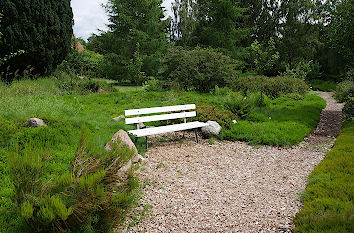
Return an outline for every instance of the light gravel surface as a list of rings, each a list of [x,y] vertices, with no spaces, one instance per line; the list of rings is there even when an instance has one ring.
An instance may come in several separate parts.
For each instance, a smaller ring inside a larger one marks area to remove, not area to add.
[[[332,146],[340,128],[341,114],[342,105],[335,102],[329,93],[318,94],[327,101],[327,107],[323,111],[319,125],[310,136],[297,146],[292,148],[282,148],[266,146],[254,147],[242,142],[216,142],[211,144],[206,140],[202,140],[197,145],[193,140],[193,134],[189,134],[185,140],[172,142],[159,142],[155,140],[146,155],[148,159],[143,163],[138,171],[140,178],[145,184],[140,205],[135,210],[135,214],[147,209],[144,213],[134,220],[128,218],[125,231],[130,232],[290,232],[293,227],[292,219],[301,208],[300,195],[306,185],[306,179],[317,164],[321,161]]]

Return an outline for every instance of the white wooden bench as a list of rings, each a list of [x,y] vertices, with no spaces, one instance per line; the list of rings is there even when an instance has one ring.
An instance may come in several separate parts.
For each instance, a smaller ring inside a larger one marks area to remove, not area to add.
[[[148,150],[148,136],[165,133],[185,130],[194,129],[195,137],[196,142],[198,143],[198,136],[196,130],[198,128],[203,127],[209,124],[197,121],[191,122],[187,122],[187,117],[196,117],[196,111],[190,111],[196,108],[196,104],[190,104],[186,105],[181,105],[161,107],[146,108],[140,109],[125,110],[125,124],[136,124],[138,129],[128,131],[128,133],[136,137],[146,137],[146,147]],[[158,121],[165,120],[180,119],[184,117],[184,123],[147,128],[139,129],[139,123]],[[155,114],[155,115],[141,116],[139,115],[146,115],[148,114]],[[127,116],[134,116],[136,117],[127,118]],[[157,115],[155,113],[165,113]],[[167,112],[171,113],[165,114]]]

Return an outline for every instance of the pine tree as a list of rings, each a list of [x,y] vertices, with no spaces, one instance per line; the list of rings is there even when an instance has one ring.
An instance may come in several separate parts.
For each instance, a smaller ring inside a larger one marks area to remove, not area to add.
[[[129,80],[134,83],[141,83],[145,76],[152,76],[156,75],[161,63],[161,59],[166,49],[167,43],[166,31],[168,27],[168,21],[163,19],[165,15],[161,6],[163,0],[142,0],[138,1],[124,0],[109,0],[106,9],[109,15],[110,45],[107,52],[116,54],[105,57],[112,57],[111,62],[115,64],[119,69],[119,78],[124,78]]]
[[[5,16],[1,25],[0,30],[3,34],[3,40],[0,46],[0,57],[10,54],[19,50],[24,50],[24,53],[11,59],[0,68],[0,73],[4,73],[7,79],[12,79],[14,75],[19,75],[25,71],[31,69],[31,74],[36,75],[48,74],[55,69],[57,65],[61,63],[70,50],[71,42],[73,19],[73,15],[69,0],[2,0],[0,3],[0,8]]]

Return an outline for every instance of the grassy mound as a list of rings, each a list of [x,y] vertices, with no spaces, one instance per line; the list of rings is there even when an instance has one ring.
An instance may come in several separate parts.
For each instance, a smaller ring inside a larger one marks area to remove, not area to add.
[[[325,159],[316,167],[309,178],[307,187],[303,196],[304,202],[304,206],[301,211],[297,214],[294,220],[296,227],[295,232],[354,232],[354,205],[353,201],[354,193],[354,144],[354,125],[351,123],[345,123],[341,134],[338,138],[333,149],[327,154]]]

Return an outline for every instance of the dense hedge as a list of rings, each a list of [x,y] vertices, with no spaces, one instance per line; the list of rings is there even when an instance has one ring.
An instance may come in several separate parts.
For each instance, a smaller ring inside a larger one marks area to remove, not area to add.
[[[229,81],[229,86],[235,91],[241,91],[245,94],[248,92],[257,92],[261,91],[268,96],[272,98],[275,98],[281,95],[286,94],[293,93],[303,95],[307,93],[309,89],[307,85],[304,81],[299,79],[282,76],[275,77],[257,76],[252,76],[251,75],[247,76],[239,77]]]
[[[295,232],[354,232],[354,205],[353,201],[354,191],[354,182],[353,178],[354,172],[354,149],[353,145],[354,137],[354,124],[347,122],[344,126],[341,134],[336,141],[334,148],[327,154],[325,159],[316,167],[309,178],[307,187],[303,196],[304,200],[304,207],[295,217],[294,222],[296,227]]]

